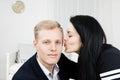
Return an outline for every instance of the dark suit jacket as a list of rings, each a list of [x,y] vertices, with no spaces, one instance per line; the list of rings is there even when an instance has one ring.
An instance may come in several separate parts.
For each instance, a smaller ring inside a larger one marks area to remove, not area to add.
[[[28,61],[24,63],[21,67],[15,74],[12,79],[13,80],[48,80],[48,79],[40,67],[36,59],[36,54],[32,56]],[[60,80],[69,80],[67,73],[62,71],[61,69],[58,74],[59,74],[59,76]]]
[[[78,68],[78,63],[76,63],[67,58],[64,54],[61,54],[61,57],[58,63],[58,65],[60,69],[60,70],[65,72],[65,75],[66,73],[68,78],[69,76],[69,78],[77,80],[78,74],[79,74],[78,71],[79,66]]]

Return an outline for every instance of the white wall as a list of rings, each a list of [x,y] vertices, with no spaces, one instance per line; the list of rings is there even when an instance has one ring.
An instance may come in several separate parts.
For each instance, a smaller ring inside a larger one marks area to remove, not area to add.
[[[106,34],[107,38],[107,42],[111,44],[120,49],[120,34],[119,36],[120,32],[120,26],[119,28],[120,24],[120,21],[119,23],[120,19],[120,9],[119,11],[120,7],[120,1],[118,0],[98,0],[94,1],[94,3],[96,7],[95,14],[92,16],[95,16],[98,20],[102,26]]]
[[[113,35],[112,39],[113,37],[113,41],[114,45],[120,49],[120,0],[112,0],[112,25]]]
[[[0,65],[0,78],[5,78],[5,53],[8,52],[15,51],[17,48],[17,44],[20,43],[32,43],[33,39],[33,27],[40,21],[46,19],[54,19],[54,7],[53,0],[23,0],[23,1],[25,5],[25,7],[26,7],[24,12],[20,14],[17,14],[13,12],[11,6],[12,8],[12,3],[17,0],[0,0],[0,11],[1,9],[0,14],[0,63],[3,63],[1,64]]]
[[[65,30],[67,25],[69,21],[70,16],[72,16],[78,14],[85,14],[94,16],[101,24],[104,29],[106,34],[107,34],[108,42],[111,43],[117,47],[120,48],[120,38],[119,34],[120,34],[119,28],[120,24],[120,9],[119,11],[120,5],[120,1],[118,0],[23,0],[23,1],[25,5],[25,10],[23,13],[19,14],[14,13],[11,8],[12,7],[12,3],[17,0],[1,0],[0,3],[0,45],[0,63],[2,63],[2,65],[0,65],[0,79],[4,79],[5,77],[5,65],[6,67],[5,60],[5,53],[8,52],[15,51],[17,48],[17,44],[20,43],[32,43],[33,37],[33,29],[36,24],[40,21],[46,19],[51,19],[59,21],[64,29]]]

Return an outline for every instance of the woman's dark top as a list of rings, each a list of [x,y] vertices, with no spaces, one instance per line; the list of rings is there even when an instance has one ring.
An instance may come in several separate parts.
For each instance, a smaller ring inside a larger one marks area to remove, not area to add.
[[[106,44],[107,45],[104,45],[102,49],[97,62],[96,63],[97,67],[96,70],[97,68],[97,73],[98,73],[101,79],[102,80],[120,80],[120,50],[119,50],[116,48],[110,45]],[[63,55],[65,54],[62,54],[62,55],[59,62],[58,63],[59,67],[67,73],[68,73],[69,77],[77,80],[78,73],[78,69],[79,67],[77,66],[78,64],[74,62],[69,60],[68,58]]]

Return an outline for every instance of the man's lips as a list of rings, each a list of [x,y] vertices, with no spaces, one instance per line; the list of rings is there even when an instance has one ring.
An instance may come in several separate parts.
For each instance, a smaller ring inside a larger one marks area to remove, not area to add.
[[[55,57],[58,55],[56,54],[48,54],[48,56]]]

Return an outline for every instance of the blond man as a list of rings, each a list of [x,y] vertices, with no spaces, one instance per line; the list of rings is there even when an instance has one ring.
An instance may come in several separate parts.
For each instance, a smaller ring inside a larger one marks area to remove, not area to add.
[[[34,55],[28,60],[23,65],[17,72],[14,76],[12,80],[68,80],[67,75],[61,70],[60,70],[58,65],[57,64],[57,63],[59,60],[61,56],[62,47],[63,43],[63,31],[59,23],[55,21],[49,20],[44,20],[46,21],[42,21],[37,24],[34,29],[34,36],[35,38],[33,42],[34,46],[36,50],[36,54]]]

